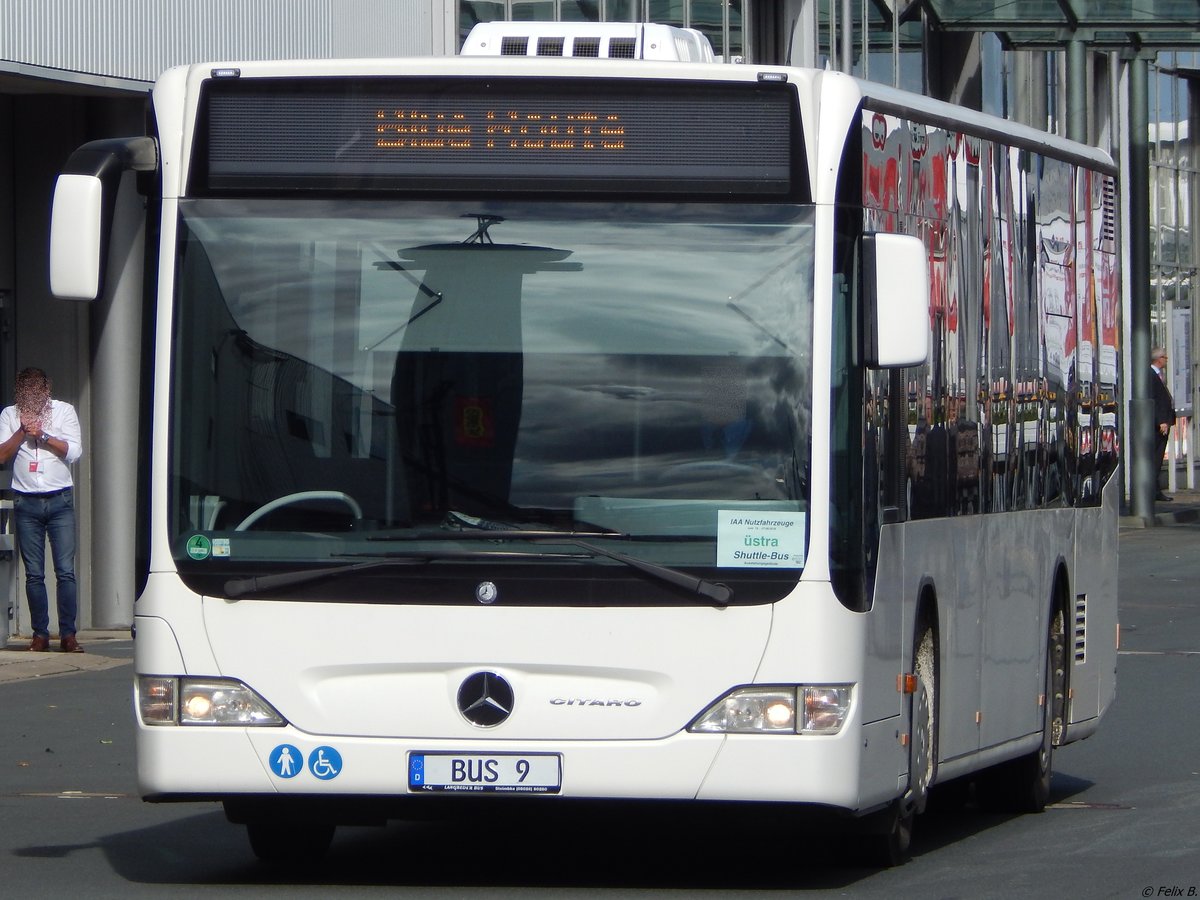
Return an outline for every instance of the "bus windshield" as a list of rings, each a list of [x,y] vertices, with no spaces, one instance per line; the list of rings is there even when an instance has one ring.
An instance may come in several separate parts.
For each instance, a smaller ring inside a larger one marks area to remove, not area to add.
[[[417,558],[386,573],[392,579],[469,565],[479,553],[448,555],[439,548],[457,535],[493,531],[495,538],[470,544],[513,551],[488,557],[489,565],[564,568],[582,578],[619,564],[606,554],[547,550],[546,535],[582,536],[635,558],[725,581],[796,579],[807,540],[813,254],[811,208],[794,205],[438,202],[434,201],[290,199],[194,199],[181,202],[173,344],[170,504],[173,553],[184,577],[220,576],[201,585],[212,594],[225,576],[376,557],[401,549]],[[539,535],[538,553],[518,531]]]

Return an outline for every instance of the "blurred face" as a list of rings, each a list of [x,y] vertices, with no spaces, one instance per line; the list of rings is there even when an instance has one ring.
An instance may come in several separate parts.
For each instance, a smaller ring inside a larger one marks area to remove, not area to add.
[[[23,372],[18,375],[15,386],[15,401],[25,424],[30,425],[41,422],[47,411],[50,401],[50,392],[51,388],[49,380],[44,374],[32,372]]]

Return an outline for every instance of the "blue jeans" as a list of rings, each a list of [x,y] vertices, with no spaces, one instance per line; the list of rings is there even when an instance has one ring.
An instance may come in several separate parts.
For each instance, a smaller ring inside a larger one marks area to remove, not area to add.
[[[75,634],[78,603],[74,563],[76,551],[76,521],[72,488],[49,496],[14,493],[14,504],[16,535],[21,556],[25,569],[25,588],[34,636],[49,637],[48,595],[45,584],[45,543],[49,537],[56,579],[58,623],[60,638]]]

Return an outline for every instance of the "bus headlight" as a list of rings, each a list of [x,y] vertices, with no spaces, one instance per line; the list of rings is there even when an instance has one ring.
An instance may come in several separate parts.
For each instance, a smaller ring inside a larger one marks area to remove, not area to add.
[[[736,689],[712,705],[689,726],[689,731],[703,733],[822,734],[836,734],[843,726],[849,714],[852,696],[852,685],[797,685],[793,686],[745,687]]]
[[[149,725],[281,726],[286,722],[266,701],[244,684],[235,679],[149,676],[139,676],[137,682],[137,703],[142,722]]]

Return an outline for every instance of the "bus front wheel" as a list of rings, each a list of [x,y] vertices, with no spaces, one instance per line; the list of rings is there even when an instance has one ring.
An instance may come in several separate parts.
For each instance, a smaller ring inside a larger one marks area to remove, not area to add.
[[[903,796],[874,818],[875,823],[882,826],[877,832],[868,834],[865,849],[869,864],[885,867],[899,866],[906,862],[911,851],[912,833],[916,816],[925,810],[931,786],[935,778],[937,757],[937,676],[935,631],[930,625],[920,630],[914,646],[913,667],[915,686],[911,706],[909,788]]]
[[[323,857],[330,847],[336,827],[331,824],[305,823],[301,824],[286,824],[279,822],[251,822],[246,825],[250,845],[256,857],[261,861],[299,863],[316,861]]]

